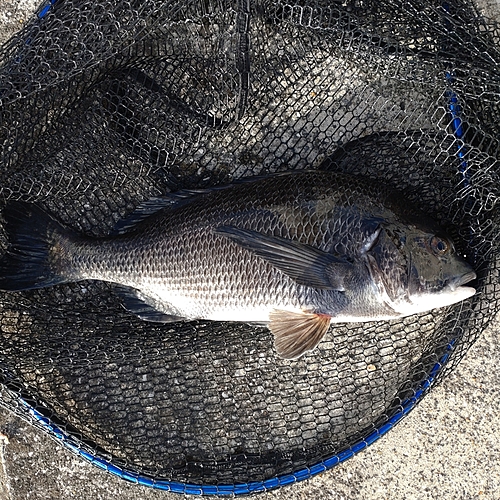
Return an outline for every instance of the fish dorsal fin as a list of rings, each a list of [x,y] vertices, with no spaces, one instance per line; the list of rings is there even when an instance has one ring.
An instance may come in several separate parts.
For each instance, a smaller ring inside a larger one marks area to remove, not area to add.
[[[163,209],[172,207],[178,203],[181,198],[176,195],[171,194],[165,196],[152,198],[142,203],[129,215],[116,224],[113,230],[113,235],[121,234],[125,233],[144,220]]]
[[[224,188],[211,188],[209,189],[201,189],[195,190],[187,189],[172,193],[168,193],[162,196],[149,199],[139,204],[133,212],[116,224],[113,230],[112,235],[123,234],[134,228],[138,224],[154,214],[164,209],[169,209],[178,208],[183,205],[191,202],[193,198],[210,193],[215,190],[221,190]]]
[[[154,298],[148,297],[143,294],[137,289],[116,285],[115,289],[117,293],[123,299],[123,307],[145,321],[161,323],[170,323],[185,320],[186,318],[167,312],[159,310],[157,302]]]
[[[232,189],[235,185],[246,184],[266,179],[270,177],[281,177],[289,175],[296,175],[307,171],[292,171],[286,172],[235,179],[229,184],[218,185],[206,188],[192,189],[182,189],[173,193],[168,193],[159,197],[152,198],[140,203],[132,213],[117,223],[112,231],[112,235],[116,235],[126,233],[135,226],[155,213],[166,208],[177,208],[187,203],[191,202],[193,198],[213,193]]]
[[[269,328],[274,335],[275,339],[275,346],[279,356],[286,359],[294,359],[299,357],[316,347],[325,334],[329,327],[331,318],[330,316],[304,312],[295,312],[279,310],[275,310],[270,313],[270,318]]]
[[[225,226],[215,229],[217,233],[225,236],[244,248],[251,251],[271,264],[299,284],[320,289],[331,289],[344,292],[344,279],[351,269],[353,265],[346,260],[334,256],[312,246],[288,239],[274,236],[269,236],[252,230],[242,229],[231,226]]]

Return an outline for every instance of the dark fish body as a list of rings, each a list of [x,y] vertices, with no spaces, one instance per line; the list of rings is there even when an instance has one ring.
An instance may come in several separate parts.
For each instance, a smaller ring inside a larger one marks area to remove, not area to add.
[[[16,204],[9,205],[4,214],[13,244],[0,264],[0,289],[11,290],[45,287],[58,283],[90,279],[104,280],[121,285],[125,306],[146,320],[163,322],[198,318],[225,321],[266,322],[275,335],[278,352],[285,357],[297,357],[317,344],[332,322],[365,321],[395,318],[451,304],[473,295],[474,288],[460,286],[476,277],[472,269],[455,254],[452,243],[436,226],[393,191],[370,180],[328,172],[296,172],[260,178],[206,191],[187,193],[150,201],[120,225],[115,235],[99,239],[80,236],[65,228],[34,205]]]

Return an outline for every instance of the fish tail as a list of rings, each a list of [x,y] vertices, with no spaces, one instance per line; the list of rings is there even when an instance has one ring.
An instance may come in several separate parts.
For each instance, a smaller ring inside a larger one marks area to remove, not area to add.
[[[42,288],[65,282],[72,281],[64,273],[64,244],[70,234],[69,230],[65,228],[58,222],[36,205],[23,202],[13,202],[8,204],[3,213],[3,217],[5,221],[5,230],[10,241],[10,245],[0,262],[0,289],[8,291],[15,291]]]

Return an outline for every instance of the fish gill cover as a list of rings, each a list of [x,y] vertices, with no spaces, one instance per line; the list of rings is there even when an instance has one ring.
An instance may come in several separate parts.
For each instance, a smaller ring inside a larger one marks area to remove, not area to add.
[[[459,252],[477,272],[476,295],[458,304],[398,320],[334,325],[316,349],[295,361],[278,358],[268,329],[246,324],[203,321],[163,324],[148,323],[127,312],[113,285],[99,281],[81,281],[38,290],[0,293],[0,373],[3,405],[32,420],[87,459],[123,477],[160,488],[193,493],[240,493],[274,487],[313,475],[354,454],[388,430],[438,381],[450,372],[496,314],[500,300],[499,226],[500,174],[499,160],[500,36],[498,25],[481,16],[472,2],[463,1],[230,1],[86,1],[52,0],[41,6],[36,17],[2,47],[0,72],[1,210],[11,201],[36,202],[67,227],[87,236],[105,236],[141,203],[166,193],[217,186],[250,176],[302,169],[327,170],[361,176],[401,191],[415,205],[446,228]],[[7,249],[8,238],[2,218],[1,247]]]

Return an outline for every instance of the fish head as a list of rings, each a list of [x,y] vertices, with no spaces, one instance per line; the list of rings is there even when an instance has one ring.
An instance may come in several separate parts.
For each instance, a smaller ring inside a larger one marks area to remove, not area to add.
[[[410,258],[408,290],[410,302],[423,311],[446,306],[459,302],[474,295],[476,290],[472,286],[463,286],[476,279],[476,274],[470,265],[458,254],[451,239],[442,233],[436,233],[419,230],[413,232],[408,241],[408,251]]]
[[[388,224],[380,229],[378,237],[369,251],[370,257],[369,261],[370,271],[376,282],[385,295],[385,300],[401,317],[451,305],[466,299],[475,294],[475,289],[470,286],[463,286],[477,278],[472,268],[457,252],[450,238],[441,231],[409,225]]]

